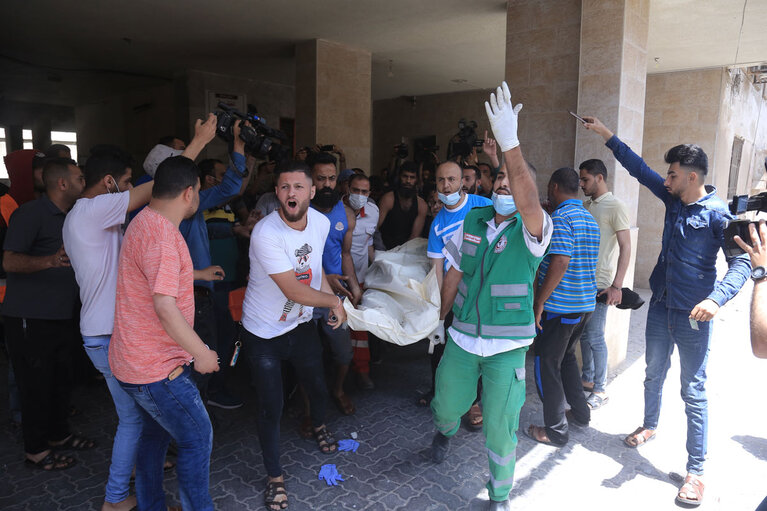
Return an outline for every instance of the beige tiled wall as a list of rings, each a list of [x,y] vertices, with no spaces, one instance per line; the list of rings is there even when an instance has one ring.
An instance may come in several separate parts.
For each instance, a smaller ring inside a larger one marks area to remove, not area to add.
[[[566,110],[576,110],[578,97],[581,9],[581,0],[510,0],[508,4],[506,58],[505,77],[511,89],[514,103],[524,103],[519,125],[519,134],[525,155],[538,169],[538,187],[544,191],[550,175],[557,167],[574,165],[576,123]]]
[[[721,95],[722,69],[710,69],[648,75],[645,108],[644,137],[641,154],[650,167],[665,177],[668,166],[664,161],[665,152],[670,148],[681,143],[695,143],[701,146],[713,162]],[[639,247],[635,272],[635,285],[649,288],[649,278],[660,251],[665,209],[662,203],[643,186],[639,193],[639,216],[637,222],[639,229]],[[710,169],[709,176],[714,175]]]
[[[298,145],[331,144],[339,145],[345,151],[348,167],[370,168],[372,117],[371,82],[371,52],[330,41],[318,39],[297,45],[296,58],[296,137]]]

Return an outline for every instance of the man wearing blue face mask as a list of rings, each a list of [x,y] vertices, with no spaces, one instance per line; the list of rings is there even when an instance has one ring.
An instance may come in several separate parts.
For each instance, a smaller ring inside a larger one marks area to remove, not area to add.
[[[435,463],[443,462],[448,452],[449,439],[458,431],[461,416],[469,409],[476,396],[476,385],[481,374],[483,380],[482,399],[490,478],[487,484],[491,510],[509,510],[508,498],[514,479],[516,436],[520,411],[525,399],[525,355],[535,335],[535,319],[533,311],[533,283],[538,265],[546,252],[552,232],[552,220],[541,208],[535,181],[523,157],[517,135],[517,115],[522,105],[512,108],[509,90],[505,82],[485,105],[494,134],[503,153],[505,164],[495,179],[491,206],[471,209],[446,245],[445,255],[449,265],[441,289],[441,318],[445,319],[451,308],[454,315],[443,357],[437,370],[435,394],[431,407],[437,432],[432,441],[432,458]],[[435,334],[445,338],[439,326]]]
[[[436,185],[439,199],[444,205],[436,215],[429,230],[427,249],[427,255],[435,269],[439,286],[442,287],[443,277],[447,270],[447,261],[445,257],[445,247],[452,237],[456,230],[462,226],[467,213],[475,207],[482,207],[491,205],[491,201],[487,198],[469,193],[463,188],[463,170],[458,164],[452,161],[448,161],[439,165],[436,170]],[[437,344],[431,356],[432,382],[432,388],[429,393],[419,398],[419,404],[427,406],[433,393],[436,369],[442,357],[445,345]],[[469,412],[469,429],[478,430],[482,425],[482,413],[476,401]],[[445,320],[447,328],[451,325],[453,314],[449,313]]]

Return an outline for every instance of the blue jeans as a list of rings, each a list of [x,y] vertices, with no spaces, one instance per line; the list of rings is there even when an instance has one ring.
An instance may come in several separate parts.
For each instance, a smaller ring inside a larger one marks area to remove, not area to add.
[[[684,402],[687,419],[687,439],[686,446],[688,453],[687,472],[702,476],[707,446],[707,427],[708,419],[707,398],[705,390],[706,370],[711,334],[711,322],[698,322],[699,331],[691,328],[688,311],[666,308],[665,302],[653,302],[648,311],[646,330],[646,362],[644,428],[657,430],[661,404],[662,387],[670,365],[670,358],[676,344],[679,350],[681,374],[681,396]]]
[[[114,403],[118,418],[118,423],[113,445],[111,462],[105,496],[106,501],[112,503],[120,502],[129,496],[130,477],[135,464],[138,451],[138,440],[141,432],[142,422],[140,409],[134,400],[122,388],[111,372],[108,359],[108,350],[111,335],[102,336],[83,336],[85,350],[95,368],[103,374]]]
[[[166,378],[149,384],[131,384],[120,382],[121,387],[140,405],[142,418],[142,429],[138,447],[139,452],[136,468],[136,490],[139,509],[143,511],[166,511],[166,506],[163,485],[163,465],[170,438],[174,439],[178,447],[177,472],[179,490],[182,507],[185,511],[214,510],[209,490],[209,468],[213,433],[209,417],[191,375],[191,369],[186,365],[182,374],[173,380]]]
[[[608,305],[598,302],[583,331],[580,341],[582,360],[582,381],[594,383],[593,392],[604,392],[607,376],[608,352],[604,332]]]

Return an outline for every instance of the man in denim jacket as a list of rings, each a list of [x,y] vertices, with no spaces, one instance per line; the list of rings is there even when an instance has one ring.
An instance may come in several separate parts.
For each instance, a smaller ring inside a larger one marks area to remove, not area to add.
[[[724,247],[724,229],[731,216],[724,201],[716,196],[714,187],[704,184],[708,168],[708,157],[699,146],[691,144],[675,146],[666,153],[665,160],[669,165],[666,179],[648,167],[646,163],[596,118],[585,117],[585,127],[602,136],[618,161],[642,184],[661,200],[666,208],[661,252],[650,278],[652,297],[646,324],[646,363],[644,424],[623,440],[630,447],[637,447],[654,438],[659,418],[662,388],[675,344],[679,350],[683,398],[687,417],[687,476],[675,499],[683,504],[699,505],[703,496],[703,464],[706,454],[708,417],[705,387],[706,367],[711,336],[711,319],[725,303],[735,296],[751,273],[747,255],[726,258],[729,268],[721,282],[716,280],[716,261],[719,250]]]

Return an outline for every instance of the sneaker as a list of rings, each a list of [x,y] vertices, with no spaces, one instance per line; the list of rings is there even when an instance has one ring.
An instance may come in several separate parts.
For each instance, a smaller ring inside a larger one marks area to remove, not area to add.
[[[243,406],[243,402],[238,398],[225,391],[221,391],[214,394],[210,395],[207,401],[208,405],[224,409],[236,409]]]

